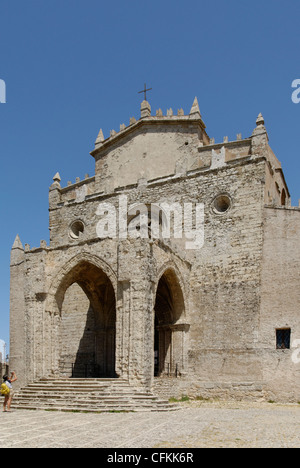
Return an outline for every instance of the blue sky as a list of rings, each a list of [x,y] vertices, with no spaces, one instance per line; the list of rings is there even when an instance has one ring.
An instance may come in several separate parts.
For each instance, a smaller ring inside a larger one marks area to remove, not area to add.
[[[121,123],[129,124],[130,117],[139,118],[141,97],[138,93],[146,82],[152,89],[148,96],[154,113],[157,108],[189,111],[196,95],[210,137],[222,142],[225,135],[234,140],[239,132],[246,138],[252,134],[258,113],[263,113],[273,150],[282,163],[294,205],[298,205],[300,166],[300,105],[291,103],[292,81],[300,77],[300,37],[299,30],[300,0],[226,0],[184,0],[121,1],[79,0],[0,0],[0,78],[6,82],[7,102],[0,105],[1,213],[0,248],[0,338],[9,341],[9,251],[18,232],[24,245],[39,246],[41,239],[49,240],[48,223],[48,189],[56,172],[60,172],[63,186],[87,173],[94,175],[94,164],[90,152],[101,126],[106,138],[112,128],[118,130]]]

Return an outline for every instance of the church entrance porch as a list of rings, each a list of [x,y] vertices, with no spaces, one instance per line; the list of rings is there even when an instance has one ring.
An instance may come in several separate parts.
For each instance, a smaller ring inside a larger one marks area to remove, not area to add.
[[[108,276],[99,268],[84,260],[71,270],[61,284],[56,296],[60,306],[59,343],[59,372],[61,376],[77,378],[116,377],[115,365],[116,355],[116,302],[114,289]]]

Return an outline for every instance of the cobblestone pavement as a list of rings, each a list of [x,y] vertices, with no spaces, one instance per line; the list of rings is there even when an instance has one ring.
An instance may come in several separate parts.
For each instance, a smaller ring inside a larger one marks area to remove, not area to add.
[[[262,403],[218,402],[191,402],[182,404],[180,411],[161,413],[107,413],[97,414],[15,410],[10,413],[0,413],[1,432],[0,448],[198,448],[205,447],[260,448],[300,448],[300,405],[285,405]]]

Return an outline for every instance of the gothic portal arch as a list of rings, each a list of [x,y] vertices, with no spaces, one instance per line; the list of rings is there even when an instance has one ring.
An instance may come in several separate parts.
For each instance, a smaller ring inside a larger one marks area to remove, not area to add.
[[[182,286],[177,273],[173,267],[168,267],[160,276],[157,286],[154,311],[155,319],[154,348],[154,376],[158,377],[162,375],[179,375],[185,372],[186,362],[185,350],[186,334],[189,328],[185,321],[186,316],[185,307],[185,301]]]
[[[98,265],[83,257],[74,265],[63,275],[59,279],[59,284],[54,295],[57,325],[57,335],[56,339],[58,348],[57,357],[57,366],[59,374],[64,376],[85,378],[98,377],[115,377],[116,339],[116,296],[113,284],[107,273]]]

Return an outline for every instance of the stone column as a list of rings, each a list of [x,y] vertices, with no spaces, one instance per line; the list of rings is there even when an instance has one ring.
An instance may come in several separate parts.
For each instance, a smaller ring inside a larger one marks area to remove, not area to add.
[[[121,376],[127,376],[130,382],[135,385],[151,388],[154,371],[154,348],[153,344],[154,334],[154,322],[153,285],[151,273],[152,264],[149,241],[141,239],[133,239],[123,242],[119,246],[119,252],[118,267],[119,265],[118,278],[119,282],[122,286],[122,306],[118,305],[117,312],[118,316],[117,345],[117,369],[121,369]]]
[[[182,375],[187,372],[187,333],[189,330],[190,326],[186,324],[175,324],[170,327],[172,331],[172,370],[173,374],[177,372],[177,373]]]

